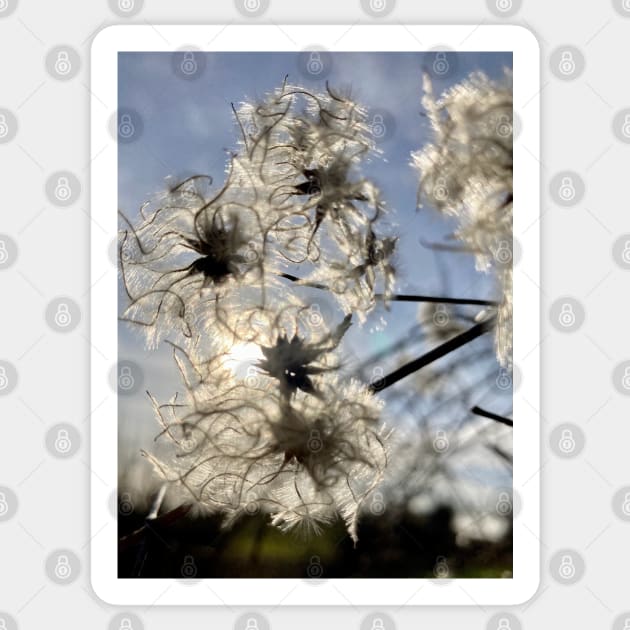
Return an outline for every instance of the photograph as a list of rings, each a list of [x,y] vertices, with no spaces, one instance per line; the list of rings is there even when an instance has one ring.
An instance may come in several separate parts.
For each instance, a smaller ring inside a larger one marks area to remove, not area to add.
[[[520,504],[513,490],[513,394],[521,378],[513,363],[513,267],[520,254],[513,240],[513,138],[520,130],[513,113],[512,52],[455,51],[447,48],[416,52],[334,52],[316,48],[292,52],[207,52],[186,46],[173,52],[118,52],[118,105],[109,127],[117,140],[118,234],[109,251],[118,268],[117,461],[118,487],[113,500],[118,530],[118,578],[196,580],[211,578],[296,578],[314,582],[335,578],[421,578],[444,582],[457,578],[513,579],[513,518]]]

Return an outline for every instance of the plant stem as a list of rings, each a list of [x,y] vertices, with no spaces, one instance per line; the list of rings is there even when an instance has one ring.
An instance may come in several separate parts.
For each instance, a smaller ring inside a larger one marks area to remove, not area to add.
[[[302,284],[302,286],[306,286],[311,288],[315,288],[328,291],[329,287],[325,285],[317,283],[308,283],[302,282],[302,279],[298,277],[291,274],[285,273],[279,273],[278,276],[289,280],[293,282],[298,282]]]
[[[411,295],[407,294],[395,294],[385,298],[391,301],[412,302],[423,302],[448,304],[469,305],[492,306],[497,306],[498,302],[490,300],[477,299],[471,298],[456,298],[441,296]],[[375,297],[379,299],[385,299],[384,294],[375,294]]]
[[[389,387],[405,377],[479,337],[490,330],[494,326],[495,318],[493,317],[485,321],[477,324],[468,330],[460,334],[423,355],[404,365],[385,376],[372,383],[368,388],[374,393],[380,391]]]
[[[397,294],[386,297],[384,294],[375,294],[374,297],[378,299],[386,299],[390,301],[413,302],[422,302],[448,304],[470,305],[489,306],[497,306],[498,302],[490,300],[477,299],[471,298],[457,298],[441,296],[414,295],[408,294]],[[286,273],[279,274],[279,276],[294,282],[299,282],[304,286],[324,290],[329,290],[328,286],[318,283],[304,283],[299,277]]]
[[[493,413],[483,409],[475,405],[470,411],[475,414],[482,417],[488,418],[511,427],[513,427],[513,420],[504,417]]]
[[[160,488],[156,496],[153,504],[151,510],[147,516],[147,520],[153,520],[157,518],[160,509],[166,493],[167,485],[165,482]]]
[[[162,530],[177,522],[187,514],[193,506],[190,504],[183,504],[178,507],[157,517],[150,519],[147,517],[143,525],[129,534],[120,538],[118,543],[121,550],[142,543],[145,539],[148,532],[156,533],[158,529]]]

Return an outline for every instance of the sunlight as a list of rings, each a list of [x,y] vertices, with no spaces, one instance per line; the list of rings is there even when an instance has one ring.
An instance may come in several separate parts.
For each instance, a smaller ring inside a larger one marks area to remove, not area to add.
[[[253,343],[239,343],[234,345],[230,351],[225,357],[225,365],[231,369],[235,375],[240,377],[247,376],[258,360],[265,358],[259,346]]]

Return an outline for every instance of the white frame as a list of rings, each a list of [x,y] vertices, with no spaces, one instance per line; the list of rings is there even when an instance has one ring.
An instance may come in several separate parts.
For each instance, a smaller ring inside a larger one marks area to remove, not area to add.
[[[91,236],[91,330],[93,347],[117,348],[117,276],[107,252],[117,231],[117,145],[109,130],[112,111],[106,111],[103,101],[117,106],[117,52],[122,51],[170,51],[186,45],[206,51],[294,51],[306,49],[317,41],[330,51],[425,51],[440,45],[459,51],[513,51],[514,105],[522,127],[514,143],[515,178],[514,233],[521,245],[522,255],[514,274],[514,356],[523,380],[514,397],[514,453],[513,484],[522,505],[514,520],[513,579],[454,579],[445,583],[427,579],[331,579],[314,586],[301,579],[206,579],[187,585],[175,579],[118,579],[117,574],[117,525],[111,514],[111,490],[117,486],[117,397],[109,385],[110,362],[97,352],[91,353],[91,393],[93,409],[91,420],[91,466],[93,471],[91,493],[91,582],[98,597],[113,605],[368,605],[509,605],[522,603],[532,597],[538,588],[540,564],[539,529],[539,415],[539,312],[539,45],[533,34],[520,26],[328,25],[281,25],[291,40],[274,25],[221,25],[167,26],[129,25],[109,27],[99,32],[92,43],[91,98],[91,209],[94,225]]]

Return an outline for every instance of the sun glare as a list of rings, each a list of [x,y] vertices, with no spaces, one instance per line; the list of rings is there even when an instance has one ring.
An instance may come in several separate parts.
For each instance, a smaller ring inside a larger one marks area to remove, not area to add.
[[[238,376],[242,376],[246,374],[250,368],[254,366],[257,361],[264,358],[259,346],[253,343],[240,343],[234,345],[229,353],[225,356],[225,364]]]

